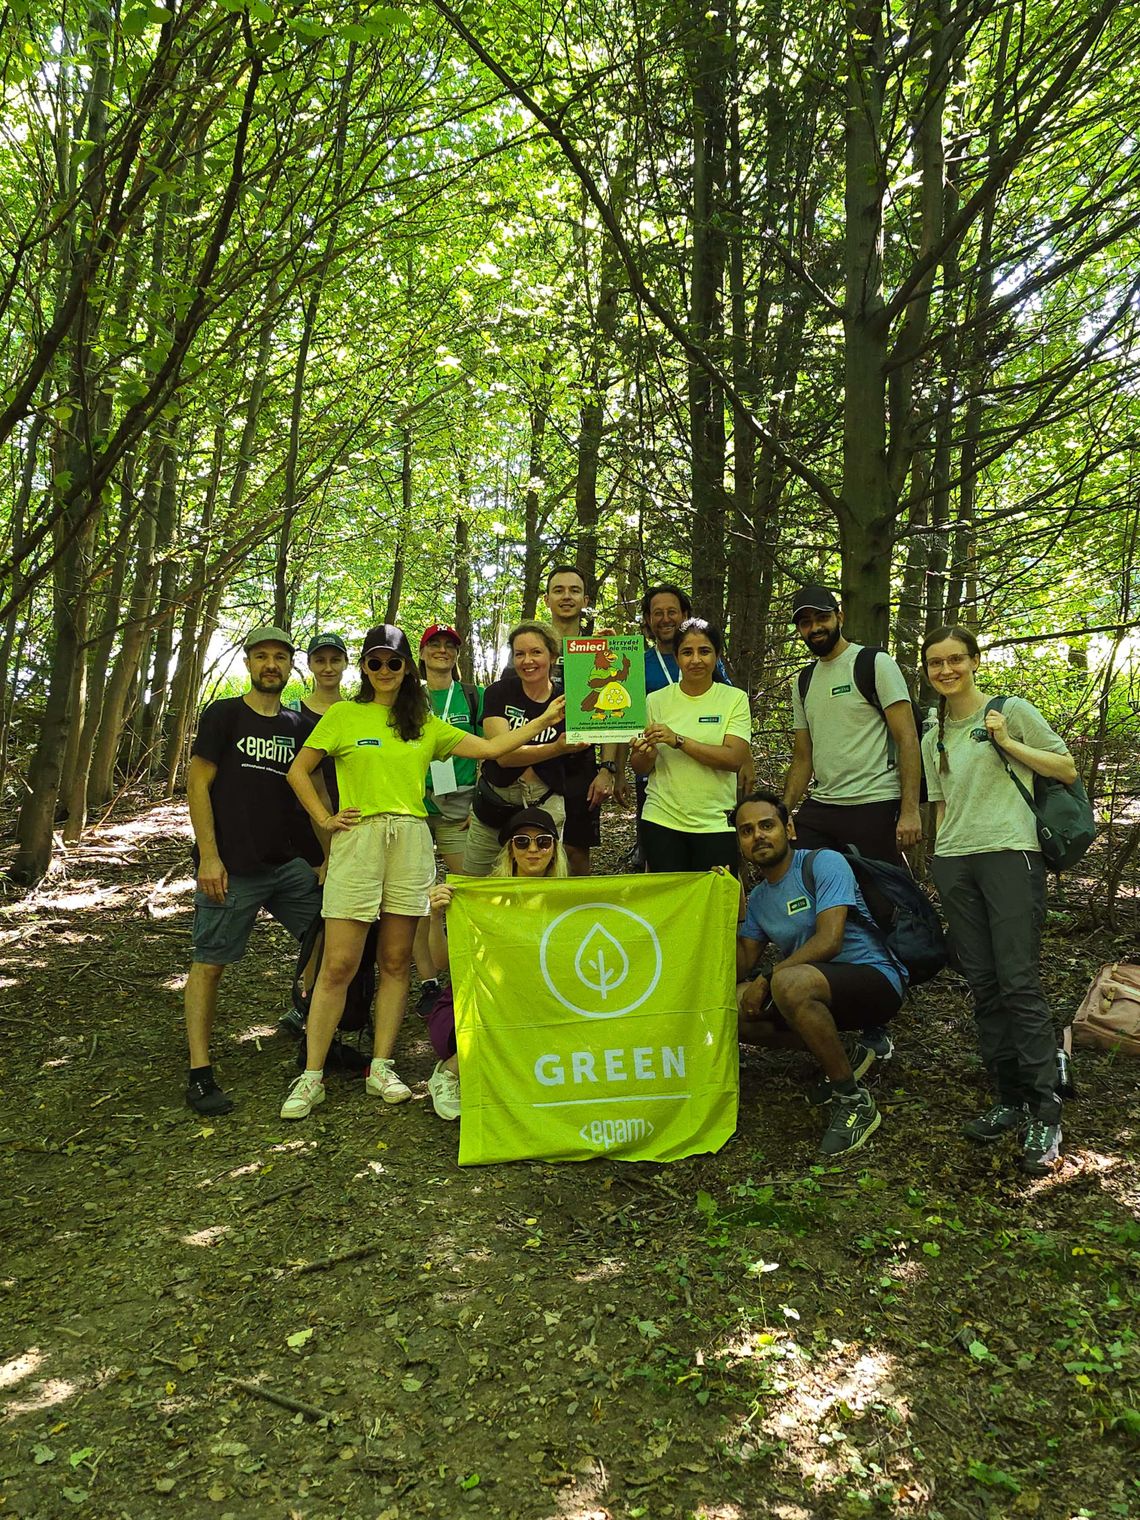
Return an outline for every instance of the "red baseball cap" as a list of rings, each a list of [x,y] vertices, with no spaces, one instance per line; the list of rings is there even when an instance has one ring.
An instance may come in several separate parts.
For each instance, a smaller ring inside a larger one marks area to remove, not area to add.
[[[429,641],[436,637],[443,636],[454,642],[457,647],[461,647],[462,641],[457,631],[449,625],[434,623],[426,628],[421,637],[419,647],[421,651]]]

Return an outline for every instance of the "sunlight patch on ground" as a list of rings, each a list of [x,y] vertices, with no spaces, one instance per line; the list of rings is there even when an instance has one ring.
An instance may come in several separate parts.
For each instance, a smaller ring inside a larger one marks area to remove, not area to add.
[[[26,1351],[0,1366],[0,1389],[5,1389],[13,1386],[38,1370],[45,1358],[39,1347],[32,1346]]]
[[[56,891],[40,892],[37,901],[42,908],[72,912],[81,912],[97,907],[102,910],[129,905],[129,895],[119,888],[106,887],[93,880],[69,883],[67,887]]]
[[[275,1037],[277,1028],[272,1024],[257,1024],[248,1026],[237,1035],[238,1043],[247,1043],[254,1042],[259,1050],[261,1049],[261,1041]]]
[[[224,1180],[232,1180],[245,1175],[259,1175],[264,1165],[259,1159],[248,1163],[225,1172],[220,1177],[204,1178],[197,1184],[199,1188],[209,1188]]]
[[[378,1161],[369,1160],[362,1169],[353,1175],[352,1181],[369,1180],[383,1175],[387,1172],[384,1164]]]
[[[187,978],[187,973],[183,972],[175,975],[169,978],[161,984],[162,990],[166,990],[172,992],[179,993],[184,992]]]
[[[573,1280],[579,1283],[597,1282],[615,1279],[623,1275],[624,1267],[621,1262],[611,1259],[603,1259],[594,1266],[582,1272],[576,1273]]]
[[[172,801],[155,806],[133,817],[91,829],[84,838],[104,844],[123,844],[136,847],[149,839],[167,842],[172,832],[191,838],[187,808],[184,801]]]
[[[216,1244],[223,1238],[231,1233],[231,1225],[214,1225],[181,1237],[181,1243],[187,1246],[198,1247],[208,1247]]]
[[[307,1152],[316,1151],[318,1141],[297,1139],[278,1143],[269,1147],[270,1153]]]
[[[55,1406],[67,1400],[80,1391],[81,1384],[67,1379],[48,1379],[38,1385],[35,1390],[29,1390],[27,1397],[7,1401],[4,1406],[4,1418],[10,1420],[20,1415],[38,1412]]]

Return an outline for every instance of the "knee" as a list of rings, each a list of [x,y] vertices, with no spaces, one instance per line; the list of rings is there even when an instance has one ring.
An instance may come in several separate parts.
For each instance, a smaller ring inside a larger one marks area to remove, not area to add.
[[[316,984],[324,990],[345,990],[355,974],[360,962],[359,953],[355,958],[334,952],[326,954],[322,960]]]
[[[381,947],[378,953],[377,962],[381,975],[387,978],[398,978],[410,975],[412,947],[405,948]]]
[[[202,962],[193,962],[191,969],[191,979],[208,985],[217,986],[221,979],[225,970],[225,965]]]
[[[785,1017],[793,1018],[805,1002],[811,999],[817,975],[811,968],[797,966],[774,971],[770,981],[772,999]]]

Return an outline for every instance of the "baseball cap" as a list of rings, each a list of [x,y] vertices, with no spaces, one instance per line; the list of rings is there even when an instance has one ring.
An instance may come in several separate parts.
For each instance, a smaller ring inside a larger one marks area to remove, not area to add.
[[[832,591],[820,585],[809,585],[800,589],[792,599],[791,621],[795,621],[804,610],[812,610],[839,613],[840,604]]]
[[[361,659],[376,650],[385,649],[402,654],[411,664],[412,654],[407,637],[401,629],[395,625],[384,623],[370,628],[363,639],[362,646]]]
[[[306,650],[309,657],[319,650],[325,648],[334,648],[347,656],[348,652],[345,641],[338,633],[319,633],[310,640]]]
[[[442,636],[454,642],[457,646],[461,645],[462,641],[457,631],[452,626],[434,623],[426,628],[421,637],[419,647],[421,651],[431,639]]]
[[[294,654],[296,647],[287,633],[277,625],[263,625],[252,630],[246,638],[243,647],[246,652],[250,651],[255,646],[263,643],[274,642],[282,644],[288,648],[290,654]]]
[[[516,812],[499,833],[499,844],[506,845],[513,834],[522,829],[533,828],[552,835],[558,840],[559,831],[551,815],[543,809],[536,807],[528,807]]]

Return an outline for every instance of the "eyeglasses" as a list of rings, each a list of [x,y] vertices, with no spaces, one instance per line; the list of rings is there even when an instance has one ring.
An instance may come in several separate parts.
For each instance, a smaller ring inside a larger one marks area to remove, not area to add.
[[[389,670],[393,672],[399,672],[405,667],[405,657],[397,654],[388,657],[370,656],[364,662],[365,667],[369,672],[377,673],[383,670]]]
[[[524,851],[533,847],[541,851],[550,850],[556,843],[555,835],[543,834],[532,836],[525,834],[515,834],[511,841],[517,850]]]
[[[972,657],[968,654],[964,653],[944,658],[927,659],[927,671],[934,672],[946,668],[960,669],[969,664]]]

